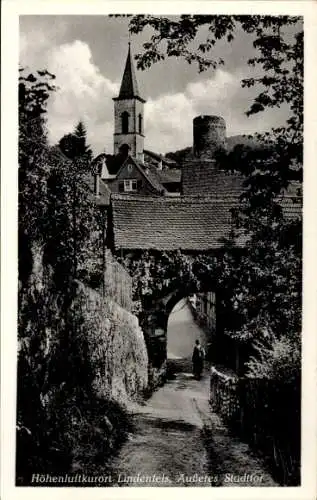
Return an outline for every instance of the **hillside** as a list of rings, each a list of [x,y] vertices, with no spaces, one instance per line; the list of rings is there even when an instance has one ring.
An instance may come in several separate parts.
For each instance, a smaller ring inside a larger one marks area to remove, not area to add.
[[[236,136],[227,137],[227,147],[230,152],[235,146],[239,145],[243,145],[248,146],[252,148],[256,148],[260,147],[260,143],[258,141],[254,136],[248,135],[234,135]],[[191,146],[174,152],[169,152],[165,154],[165,157],[173,160],[180,164],[183,162],[186,157],[191,151],[192,147]]]

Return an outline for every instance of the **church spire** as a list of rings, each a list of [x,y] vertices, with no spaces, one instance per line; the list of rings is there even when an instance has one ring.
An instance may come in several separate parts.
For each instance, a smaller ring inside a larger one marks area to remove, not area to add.
[[[145,100],[140,97],[131,54],[130,42],[119,95],[113,98],[114,104],[114,155],[118,154],[122,148],[129,149],[131,156],[143,162],[144,138],[144,108]]]
[[[128,53],[127,57],[121,85],[119,95],[119,99],[127,99],[135,97],[140,97],[139,94],[138,86],[131,54],[130,41],[129,44]]]

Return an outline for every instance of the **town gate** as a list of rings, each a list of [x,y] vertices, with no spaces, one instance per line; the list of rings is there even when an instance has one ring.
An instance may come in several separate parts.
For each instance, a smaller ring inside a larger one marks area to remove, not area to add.
[[[132,195],[112,195],[109,214],[108,237],[107,245],[128,269],[134,280],[134,296],[140,299],[139,319],[147,344],[150,363],[155,372],[164,370],[167,348],[167,329],[169,315],[178,301],[195,293],[213,291],[219,297],[223,292],[216,281],[219,273],[217,254],[223,250],[223,240],[230,232],[232,222],[230,210],[237,202],[237,198],[184,196],[175,198]],[[221,328],[223,316],[218,306],[217,315],[218,333]],[[204,269],[204,256],[210,267]]]

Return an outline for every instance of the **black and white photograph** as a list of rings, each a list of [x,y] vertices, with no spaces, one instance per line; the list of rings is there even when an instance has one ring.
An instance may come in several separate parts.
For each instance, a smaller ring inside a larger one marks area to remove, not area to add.
[[[79,14],[19,14],[19,57],[16,80],[18,104],[17,291],[15,442],[15,487],[40,488],[215,488],[230,487],[257,488],[302,487],[302,403],[303,277],[304,19],[303,15],[254,13],[247,9],[241,14],[186,13],[179,2],[177,14],[135,13]]]

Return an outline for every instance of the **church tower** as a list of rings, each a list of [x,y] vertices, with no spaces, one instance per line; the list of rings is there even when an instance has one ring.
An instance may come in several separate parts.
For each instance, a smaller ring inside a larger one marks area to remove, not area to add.
[[[146,101],[140,97],[133,63],[131,55],[130,42],[128,53],[119,94],[118,97],[113,98],[114,102],[114,155],[118,154],[120,150],[129,149],[129,154],[137,160],[143,163],[144,137],[144,104]]]

